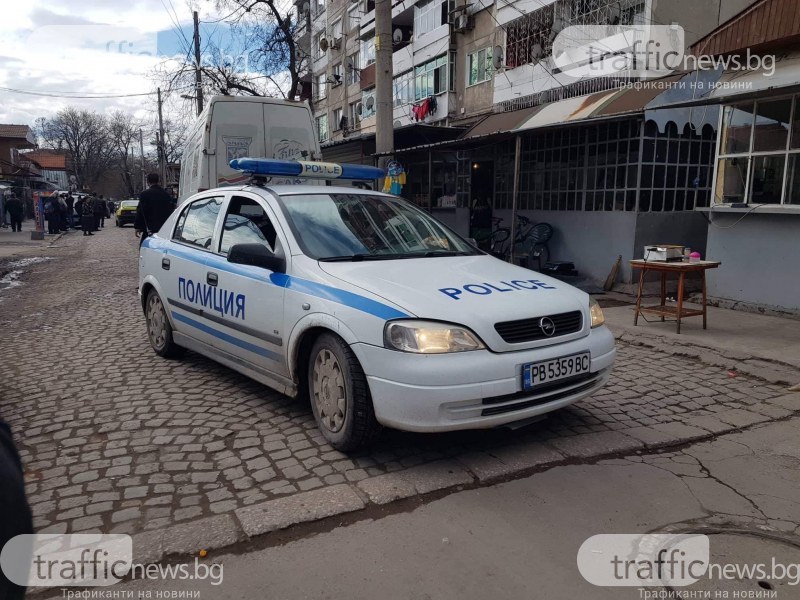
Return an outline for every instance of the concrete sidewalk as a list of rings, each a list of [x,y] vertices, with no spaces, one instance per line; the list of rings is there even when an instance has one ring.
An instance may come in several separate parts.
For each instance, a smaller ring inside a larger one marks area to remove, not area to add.
[[[35,221],[32,219],[28,219],[23,222],[21,232],[15,232],[11,230],[10,226],[6,228],[0,228],[0,260],[17,256],[31,256],[41,254],[41,250],[45,248],[49,248],[53,243],[62,237],[63,233],[52,235],[45,233],[44,240],[31,240],[31,232],[35,230]]]
[[[713,307],[708,307],[708,329],[702,330],[702,317],[690,317],[682,321],[681,333],[677,334],[674,319],[662,323],[658,317],[647,315],[649,322],[640,317],[638,326],[634,326],[634,306],[605,307],[606,322],[617,338],[632,344],[647,346],[673,354],[695,357],[705,363],[735,370],[762,378],[773,383],[784,383],[792,386],[800,384],[800,320]]]
[[[598,461],[581,461],[548,469],[521,479],[489,487],[462,491],[417,507],[411,503],[387,513],[375,511],[343,526],[339,517],[312,528],[265,539],[260,547],[235,547],[232,553],[211,552],[204,562],[224,565],[224,579],[218,586],[207,581],[140,581],[125,583],[113,589],[129,594],[198,592],[201,598],[220,600],[245,598],[318,599],[504,599],[531,598],[605,600],[642,599],[642,587],[595,587],[583,579],[575,562],[580,546],[591,535],[614,533],[700,533],[708,535],[712,562],[740,564],[800,563],[799,526],[800,478],[797,468],[800,419],[792,418],[664,452],[630,454]],[[723,581],[710,574],[681,591],[701,597],[797,599],[797,587],[790,578],[740,577]],[[665,588],[647,588],[657,594]]]

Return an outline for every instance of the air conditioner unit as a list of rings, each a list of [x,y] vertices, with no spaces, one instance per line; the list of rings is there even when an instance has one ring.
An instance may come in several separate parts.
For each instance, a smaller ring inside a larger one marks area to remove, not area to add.
[[[454,31],[460,33],[468,31],[472,29],[474,25],[473,20],[471,16],[465,12],[461,12],[454,15],[453,23]]]
[[[341,38],[330,38],[328,44],[329,49],[331,50],[335,50],[340,48],[341,46]]]

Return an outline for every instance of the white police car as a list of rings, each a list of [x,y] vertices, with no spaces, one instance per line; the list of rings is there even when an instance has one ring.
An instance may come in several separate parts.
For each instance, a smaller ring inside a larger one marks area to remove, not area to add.
[[[587,294],[561,282],[499,260],[476,249],[423,211],[395,196],[352,188],[304,185],[269,186],[263,182],[208,190],[188,198],[156,234],[143,241],[140,258],[140,292],[151,344],[158,355],[169,357],[188,347],[290,396],[308,395],[320,430],[333,446],[346,451],[367,444],[384,426],[413,431],[443,431],[492,427],[525,420],[568,405],[596,391],[608,380],[615,357],[614,339],[603,323],[602,310]],[[313,168],[320,176],[375,179],[381,172],[371,167],[241,158],[236,166],[257,176],[308,174]]]

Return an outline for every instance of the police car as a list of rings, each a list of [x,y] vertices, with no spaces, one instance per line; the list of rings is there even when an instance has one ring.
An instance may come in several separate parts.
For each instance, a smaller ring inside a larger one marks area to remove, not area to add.
[[[356,188],[310,185],[268,185],[268,176],[375,179],[383,174],[373,167],[265,159],[237,159],[231,165],[254,176],[249,185],[213,189],[192,195],[141,248],[139,289],[151,345],[157,354],[170,358],[189,348],[290,396],[308,396],[318,427],[333,447],[349,451],[370,442],[383,426],[418,432],[435,432],[493,427],[530,420],[590,395],[607,382],[615,359],[614,341],[599,306],[585,293],[558,281],[487,255],[408,202],[391,195]]]

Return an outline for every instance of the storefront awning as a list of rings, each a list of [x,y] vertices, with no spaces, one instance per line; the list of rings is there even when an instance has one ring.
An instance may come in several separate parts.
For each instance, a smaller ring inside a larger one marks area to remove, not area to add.
[[[670,90],[655,98],[646,106],[650,110],[656,110],[720,104],[746,100],[772,93],[790,93],[800,90],[800,53],[790,53],[775,57],[774,68],[754,70],[732,70],[724,71],[720,66],[715,70],[700,70],[687,73]]]

